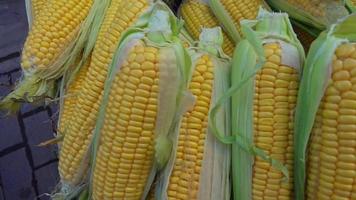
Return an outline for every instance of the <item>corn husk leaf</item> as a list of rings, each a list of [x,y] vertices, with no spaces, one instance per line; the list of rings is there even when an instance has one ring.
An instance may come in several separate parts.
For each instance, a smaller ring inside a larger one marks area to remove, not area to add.
[[[306,164],[306,153],[316,114],[323,96],[329,79],[331,75],[332,57],[337,47],[344,42],[350,41],[355,42],[356,40],[356,31],[354,26],[356,23],[356,15],[354,14],[342,20],[337,24],[334,24],[327,32],[323,32],[311,46],[311,47],[306,60],[302,78],[299,89],[295,119],[294,136],[295,149],[294,156],[295,160],[294,169],[295,182],[294,186],[295,192],[295,198],[301,200],[305,199]]]
[[[88,181],[86,176],[90,175],[88,173],[87,167],[90,160],[90,155],[93,151],[91,149],[93,147],[96,153],[95,145],[87,150],[86,155],[82,160],[80,165],[81,165],[80,169],[78,170],[76,175],[76,179],[81,179],[78,180],[79,184],[75,185],[61,181],[61,186],[59,190],[55,195],[58,199],[64,199],[75,196],[78,196],[78,188],[87,187],[87,183]],[[120,58],[120,63],[126,56],[125,52],[127,52],[127,48],[125,49],[119,48],[121,44],[126,42],[124,41],[131,41],[135,39],[139,39],[143,37],[144,34],[140,32],[143,28],[147,27],[147,18],[152,11],[153,7],[154,6],[150,6],[139,18],[133,26],[125,31],[122,35],[118,40],[118,48],[117,52],[121,53],[116,53],[112,63],[121,66],[121,64],[119,65],[117,60]],[[63,95],[67,86],[62,82],[61,90]],[[109,75],[106,81],[111,84],[113,75]],[[110,72],[110,69],[108,74],[112,73],[116,73],[116,69],[112,67]],[[104,109],[100,112],[105,112],[104,107],[106,102],[104,100],[102,104],[103,106],[99,109]],[[98,117],[98,124],[104,123],[102,119]],[[95,134],[92,139],[92,143],[96,141]],[[63,106],[63,97],[61,103]],[[126,44],[122,46],[127,46]]]

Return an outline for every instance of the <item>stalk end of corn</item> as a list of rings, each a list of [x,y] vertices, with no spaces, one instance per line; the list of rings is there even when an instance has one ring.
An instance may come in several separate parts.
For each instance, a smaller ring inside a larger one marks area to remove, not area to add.
[[[15,114],[20,110],[21,106],[24,102],[33,103],[40,102],[45,100],[45,98],[54,98],[55,94],[55,81],[46,81],[38,79],[34,76],[32,77],[24,78],[19,85],[17,85],[16,89],[0,101],[0,110],[8,113],[9,114]]]

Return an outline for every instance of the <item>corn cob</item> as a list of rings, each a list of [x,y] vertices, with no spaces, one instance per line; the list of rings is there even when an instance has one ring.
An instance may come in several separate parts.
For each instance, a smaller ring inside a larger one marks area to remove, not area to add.
[[[26,40],[22,55],[22,61],[23,77],[14,90],[0,101],[0,110],[12,112],[18,112],[22,102],[32,103],[36,103],[44,101],[48,98],[54,98],[57,93],[56,81],[62,77],[67,73],[69,74],[79,69],[73,69],[70,67],[80,67],[89,55],[93,48],[102,19],[110,0],[93,1],[91,0],[75,0],[69,1],[63,0],[53,1],[45,3],[42,9],[35,21]],[[81,59],[78,65],[74,64],[80,56]],[[68,80],[64,79],[62,80],[66,85]]]
[[[210,2],[211,8],[215,15],[219,21],[224,27],[230,37],[237,43],[240,39],[241,30],[240,21],[244,19],[255,19],[257,15],[258,11],[261,6],[266,8],[268,7],[263,0],[209,0]]]
[[[200,1],[188,0],[181,4],[180,9],[180,13],[182,17],[185,21],[186,28],[190,34],[193,38],[195,40],[199,39],[199,36],[203,28],[211,28],[217,26],[219,26],[219,22],[210,9],[208,5]],[[223,37],[224,41],[222,46],[223,50],[227,55],[232,56],[234,48],[234,42],[228,37],[226,33],[223,32]]]
[[[186,114],[185,115],[182,121],[178,142],[177,155],[174,168],[170,177],[170,183],[168,189],[168,195],[169,199],[179,198],[180,199],[197,199],[199,188],[199,182],[204,152],[204,146],[206,137],[208,113],[211,99],[214,76],[214,68],[213,63],[209,55],[203,55],[197,62],[189,88],[192,92],[196,99],[196,103],[193,109]]]
[[[174,123],[180,99],[181,92],[179,88],[185,87],[183,71],[182,64],[178,55],[183,52],[177,51],[162,38],[156,41],[154,34],[164,34],[168,37],[176,36],[172,35],[169,25],[173,15],[168,15],[168,12],[162,11],[152,15],[150,23],[160,25],[165,24],[162,29],[157,32],[157,28],[153,27],[143,31],[149,36],[135,41],[125,40],[121,47],[123,54],[119,54],[117,61],[122,62],[118,72],[110,73],[111,86],[106,87],[104,99],[105,112],[99,113],[104,120],[96,126],[94,144],[97,140],[97,150],[93,154],[95,158],[92,180],[92,199],[142,199],[146,197],[156,170],[152,163],[160,164],[160,140],[166,137]],[[170,147],[164,150],[170,152]],[[112,69],[119,67],[114,65]],[[124,55],[128,51],[127,57]],[[181,47],[182,43],[178,42]]]
[[[311,135],[311,144],[309,152],[307,188],[307,193],[308,199],[352,199],[356,198],[356,189],[355,185],[356,179],[356,155],[355,151],[356,147],[356,128],[353,127],[356,123],[355,115],[356,111],[355,101],[352,95],[356,94],[352,89],[356,84],[354,80],[356,76],[351,72],[356,71],[356,56],[351,56],[356,54],[356,44],[347,43],[349,44],[341,44],[336,50],[333,57],[331,78],[330,82],[326,88],[324,96],[320,103],[319,109],[316,116],[315,125]]]
[[[292,199],[293,177],[292,173],[293,159],[293,116],[296,102],[299,76],[298,71],[292,67],[281,63],[282,51],[280,44],[276,43],[266,43],[264,47],[266,59],[266,63],[256,75],[255,86],[255,90],[253,115],[254,119],[254,142],[256,146],[269,153],[271,157],[277,159],[287,166],[290,175],[288,183],[282,183],[283,174],[279,171],[272,168],[270,164],[260,158],[256,158],[253,168],[253,186],[252,191],[253,199],[285,199]]]
[[[102,98],[102,91],[104,87],[104,83],[107,76],[108,68],[107,66],[111,63],[115,49],[119,42],[122,34],[125,30],[134,25],[138,19],[145,11],[149,5],[148,0],[134,1],[127,2],[120,0],[113,0],[108,9],[100,31],[98,37],[92,56],[90,65],[86,76],[82,84],[82,91],[78,96],[77,102],[73,111],[74,115],[70,118],[67,129],[64,133],[66,136],[63,141],[62,148],[60,153],[59,170],[62,181],[75,186],[83,177],[79,172],[81,168],[88,169],[84,166],[88,164],[83,161],[88,150],[100,105]]]
[[[321,34],[311,46],[306,62],[301,83],[297,104],[297,108],[295,124],[295,131],[296,135],[295,140],[296,145],[295,154],[295,177],[295,183],[296,199],[305,199],[305,192],[308,199],[356,199],[356,155],[355,151],[356,147],[356,120],[355,116],[356,112],[355,90],[356,86],[355,78],[356,64],[356,32],[354,28],[356,21],[356,15],[352,15],[337,24],[333,25],[329,31]]]
[[[232,94],[232,128],[233,138],[220,138],[225,143],[232,143],[232,167],[234,199],[292,199],[292,187],[293,180],[292,176],[293,156],[293,117],[298,85],[299,68],[303,62],[304,56],[303,48],[295,36],[287,14],[283,13],[270,13],[265,10],[261,9],[257,19],[246,23],[242,23],[245,38],[236,47],[232,63],[232,86],[223,98],[228,99]],[[289,178],[288,182],[283,182],[284,175]],[[285,38],[280,40],[274,38]],[[213,110],[219,108],[214,106]]]
[[[193,66],[189,90],[195,98],[195,105],[184,115],[180,125],[179,134],[175,141],[173,152],[175,153],[162,175],[158,175],[155,195],[156,199],[199,199],[210,200],[217,199],[226,200],[230,199],[229,184],[229,180],[230,152],[228,147],[220,144],[208,129],[208,119],[210,106],[215,104],[217,97],[221,96],[228,87],[228,61],[223,58],[219,58],[217,49],[221,49],[222,35],[220,27],[219,28],[203,29],[200,38],[199,49],[191,52]],[[220,120],[220,126],[227,132],[229,132],[228,121],[228,108],[225,106],[219,114]],[[205,189],[214,187],[217,189],[209,191]]]
[[[28,37],[25,43],[22,55],[22,60],[21,64],[24,70],[30,71],[34,68],[44,69],[48,67],[58,58],[65,48],[73,39],[76,35],[80,25],[88,14],[94,0],[85,0],[79,1],[73,0],[69,2],[62,0],[57,0],[55,1],[50,1],[44,5],[43,10],[38,16]]]
[[[334,23],[339,19],[346,16],[349,13],[341,1],[337,0],[338,1],[332,0],[288,0],[267,0],[270,6],[277,10],[283,11],[288,13],[292,19],[303,23],[307,25],[322,31],[329,27],[330,25]]]
[[[71,116],[75,115],[73,112],[75,105],[77,101],[79,92],[81,91],[81,87],[84,80],[89,67],[90,62],[90,58],[89,61],[88,59],[84,65],[83,65],[78,73],[65,91],[65,95],[63,101],[62,107],[60,109],[60,115],[58,129],[58,133],[62,136],[64,132],[65,133],[66,126],[69,124],[69,120]]]
[[[112,87],[118,89],[112,89],[110,95],[104,123],[101,133],[101,143],[98,151],[95,165],[93,185],[93,198],[98,200],[103,199],[138,199],[140,198],[153,163],[154,147],[154,138],[155,120],[157,116],[157,106],[159,87],[159,75],[158,62],[158,49],[153,47],[147,47],[143,45],[136,45],[130,52],[126,61],[118,75],[114,79]],[[142,56],[147,54],[147,58]]]

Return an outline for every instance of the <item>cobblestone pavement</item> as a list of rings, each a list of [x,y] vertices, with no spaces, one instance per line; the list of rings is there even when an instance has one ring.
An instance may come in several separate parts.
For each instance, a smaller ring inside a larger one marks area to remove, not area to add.
[[[37,145],[42,142],[53,137],[54,124],[52,119],[56,112],[56,106],[44,107],[33,107],[29,105],[25,105],[17,115],[0,119],[0,200],[49,199],[45,194],[52,191],[58,182],[57,159],[57,150],[55,146],[47,147],[38,147]],[[24,0],[0,0],[0,98],[10,92],[13,88],[15,83],[19,78],[21,74],[19,63],[21,49],[28,30],[25,9]]]

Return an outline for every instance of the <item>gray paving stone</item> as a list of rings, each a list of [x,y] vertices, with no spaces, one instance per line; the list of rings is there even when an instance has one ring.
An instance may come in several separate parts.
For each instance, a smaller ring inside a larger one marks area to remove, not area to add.
[[[3,187],[1,181],[1,176],[0,179],[0,200],[4,200],[5,198],[4,199],[4,194]]]
[[[50,199],[46,194],[51,193],[54,191],[56,186],[59,181],[58,177],[59,177],[57,169],[57,162],[56,162],[45,166],[35,171],[37,172],[35,172],[37,183],[38,181],[38,188],[39,196],[41,200]]]
[[[25,9],[25,1],[21,0],[6,0],[4,1],[0,1],[0,38],[7,38],[0,40],[0,57],[11,54],[12,53],[21,51],[24,41],[28,31],[27,19]]]
[[[25,113],[30,112],[36,109],[38,107],[34,107],[33,105],[26,103],[22,105],[21,109],[21,113]]]
[[[15,86],[20,80],[22,76],[22,71],[21,70],[11,73],[11,79],[12,83],[14,86],[15,88]]]
[[[0,64],[0,74],[4,73],[20,68],[20,57],[16,57],[5,61],[1,63]]]
[[[23,142],[21,135],[21,134],[17,119],[15,116],[11,116],[3,119],[0,119],[0,151],[1,151],[9,147]]]
[[[0,187],[0,200],[4,200],[4,196],[2,187]]]
[[[45,141],[53,138],[52,127],[51,121],[50,121],[48,116],[47,111],[41,111],[41,112],[25,118],[24,121],[29,146],[30,146],[33,158],[34,164],[36,166],[40,165],[48,161],[56,158],[57,149],[54,145],[47,147],[38,147],[37,145]]]
[[[12,153],[0,158],[0,171],[2,179],[4,194],[5,198],[8,200],[35,199],[36,195],[32,186],[32,172],[28,161],[26,157],[25,149],[21,149]]]
[[[8,84],[10,84],[9,81],[9,77],[6,75],[2,75],[4,76],[0,76],[0,99],[2,99],[2,97],[9,93],[10,92],[11,92],[12,87]]]

